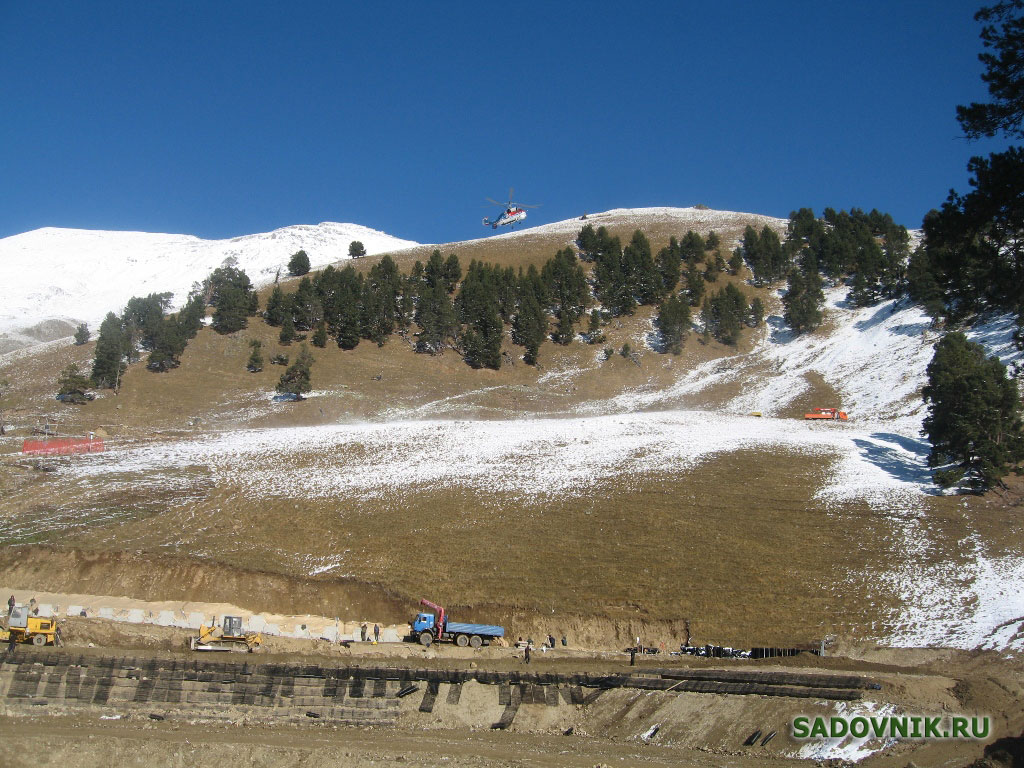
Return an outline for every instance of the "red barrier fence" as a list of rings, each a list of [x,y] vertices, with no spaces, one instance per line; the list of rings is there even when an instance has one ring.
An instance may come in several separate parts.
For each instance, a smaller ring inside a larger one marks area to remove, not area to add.
[[[102,439],[94,438],[63,438],[61,439],[35,440],[23,440],[22,454],[39,455],[65,455],[83,453],[104,452],[104,443]]]

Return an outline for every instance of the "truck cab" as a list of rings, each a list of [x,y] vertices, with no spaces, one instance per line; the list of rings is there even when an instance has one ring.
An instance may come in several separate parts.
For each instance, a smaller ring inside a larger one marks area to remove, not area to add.
[[[430,613],[418,613],[414,621],[412,626],[414,634],[418,634],[423,631],[430,631],[434,629],[436,620],[434,615]]]

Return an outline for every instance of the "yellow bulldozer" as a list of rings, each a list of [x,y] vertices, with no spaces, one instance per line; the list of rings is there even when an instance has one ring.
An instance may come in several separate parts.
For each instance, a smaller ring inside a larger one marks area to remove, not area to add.
[[[197,635],[189,638],[189,646],[191,650],[202,651],[227,651],[254,652],[262,646],[262,637],[260,633],[242,631],[242,618],[235,616],[224,616],[222,626],[218,627],[214,618],[210,625],[202,624]]]
[[[41,617],[31,613],[28,606],[16,605],[8,617],[6,629],[0,630],[0,642],[31,643],[36,646],[54,645],[58,646],[63,645],[59,626],[55,617]]]

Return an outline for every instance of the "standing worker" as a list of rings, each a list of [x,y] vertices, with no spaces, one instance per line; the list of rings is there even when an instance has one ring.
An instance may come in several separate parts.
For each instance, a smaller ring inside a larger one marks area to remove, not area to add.
[[[531,653],[531,647],[529,643],[526,646],[524,654],[525,663],[528,664],[530,663]]]
[[[380,635],[380,629],[379,624],[375,624],[373,629],[374,637],[374,642],[375,644],[379,643]]]
[[[16,604],[15,596],[12,594],[7,602],[8,608],[8,616],[10,616]]]

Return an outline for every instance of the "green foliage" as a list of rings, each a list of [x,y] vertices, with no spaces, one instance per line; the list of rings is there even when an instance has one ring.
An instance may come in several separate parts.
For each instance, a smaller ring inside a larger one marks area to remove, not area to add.
[[[246,327],[248,317],[258,313],[258,297],[246,273],[231,265],[218,268],[203,282],[202,292],[207,302],[216,308],[211,322],[213,327],[218,333],[225,334],[232,333]]]
[[[540,275],[548,300],[556,304],[558,313],[568,313],[571,323],[581,318],[590,299],[590,293],[585,274],[572,248],[568,247],[559,251],[543,265]]]
[[[601,246],[599,239],[592,225],[588,224],[581,229],[576,242],[581,253],[581,257],[588,261],[593,261],[597,256]]]
[[[738,344],[742,327],[748,315],[748,306],[746,298],[742,291],[730,283],[713,295],[705,299],[701,314],[701,320],[706,338],[710,336],[725,344],[734,346]]]
[[[285,346],[289,345],[296,338],[296,331],[291,313],[287,313],[284,317],[279,335],[279,343]]]
[[[262,354],[262,342],[258,339],[250,339],[249,344],[251,349],[251,353],[247,361],[246,369],[250,372],[256,373],[262,371],[264,362]]]
[[[78,326],[74,335],[75,344],[78,346],[82,346],[88,342],[90,338],[90,332],[86,323],[83,323]]]
[[[527,280],[521,280],[517,311],[513,319],[512,337],[514,342],[525,347],[524,361],[531,366],[536,364],[540,345],[547,336],[547,316],[537,298],[534,284]]]
[[[77,364],[72,363],[62,371],[58,380],[58,394],[63,401],[78,404],[85,403],[90,399],[85,395],[90,386],[90,379],[80,372]]]
[[[311,391],[311,368],[314,360],[306,345],[302,344],[298,355],[295,361],[282,375],[276,387],[276,391],[282,394],[293,394],[302,400],[302,395]]]
[[[663,292],[663,277],[655,266],[649,242],[640,230],[636,230],[626,248],[622,249],[617,237],[610,237],[603,226],[596,231],[595,267],[594,272],[596,296],[612,313],[618,315],[631,314],[637,304],[656,304]]]
[[[813,330],[821,324],[823,317],[824,296],[821,277],[815,268],[805,269],[796,267],[791,270],[788,280],[786,293],[783,297],[784,318],[788,326],[798,334]]]
[[[587,335],[587,344],[598,344],[605,342],[605,336],[602,330],[603,323],[600,311],[596,308],[591,311],[589,321]]]
[[[748,323],[751,327],[757,327],[761,325],[764,320],[765,310],[763,303],[760,297],[754,297],[750,304],[750,311]]]
[[[325,321],[322,318],[317,324],[312,337],[312,344],[319,348],[325,348],[326,346],[328,335]]]
[[[907,269],[907,293],[912,300],[922,305],[925,310],[934,320],[943,315],[945,308],[942,290],[936,277],[936,273],[931,261],[928,249],[919,246],[910,257]]]
[[[447,286],[443,276],[439,275],[433,284],[426,286],[419,298],[416,315],[416,323],[420,328],[417,344],[417,351],[426,352],[432,355],[439,354],[450,340],[454,338],[457,326],[453,304],[448,294]]]
[[[117,315],[111,312],[107,314],[100,327],[95,349],[93,365],[91,373],[91,381],[96,387],[112,389],[116,388],[125,369],[124,357],[126,345],[121,320]]]
[[[557,313],[557,323],[556,328],[552,335],[552,340],[556,343],[564,346],[570,344],[575,337],[575,332],[573,316],[571,312],[565,309],[559,309]]]
[[[366,253],[366,250],[362,242],[354,239],[349,245],[348,252],[349,257],[353,259],[365,257]]]
[[[969,138],[993,137],[999,133],[1011,138],[1024,138],[1024,50],[1024,2],[1020,0],[1005,0],[993,6],[980,8],[974,19],[984,23],[981,36],[986,52],[979,55],[979,59],[986,67],[981,79],[987,84],[992,101],[988,103],[976,103],[957,107],[957,118]]]
[[[308,274],[310,270],[310,261],[308,256],[304,250],[299,250],[290,259],[287,266],[290,275],[295,276],[300,276]]]
[[[700,271],[694,263],[690,263],[685,274],[685,293],[691,307],[699,306],[703,299],[705,292],[705,280],[703,272]]]
[[[970,488],[983,491],[996,484],[1024,458],[1024,435],[1022,431],[1020,398],[1015,380],[1007,377],[1005,368],[996,357],[986,357],[983,347],[967,340],[963,333],[949,333],[940,340],[928,369],[928,383],[921,394],[929,405],[923,428],[932,445],[928,466],[941,468],[935,473],[935,481],[947,488],[965,479]]]
[[[663,295],[668,295],[675,290],[679,282],[681,271],[682,252],[679,243],[673,235],[668,246],[659,251],[656,260],[656,267],[661,279],[661,291]]]
[[[754,284],[759,285],[771,284],[781,279],[787,272],[791,262],[789,256],[784,250],[776,232],[765,224],[759,234],[750,224],[745,228],[740,247],[742,256],[752,273]]]
[[[928,267],[946,299],[947,313],[954,319],[987,309],[1016,312],[1020,317],[1024,312],[1024,207],[1024,150],[1012,146],[1006,152],[971,158],[967,168],[973,175],[970,182],[974,189],[965,196],[952,191],[940,211],[932,211],[925,217],[924,228]]]
[[[268,325],[275,327],[280,326],[284,319],[285,313],[290,311],[284,292],[279,284],[275,284],[267,301],[264,313],[264,318]]]
[[[691,323],[689,303],[672,294],[661,305],[656,321],[665,349],[675,354],[680,353]]]

